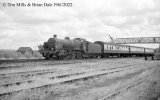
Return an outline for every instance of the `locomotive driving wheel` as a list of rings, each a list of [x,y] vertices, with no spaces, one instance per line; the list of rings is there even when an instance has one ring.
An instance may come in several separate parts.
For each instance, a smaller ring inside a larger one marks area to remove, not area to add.
[[[76,58],[76,54],[74,53],[71,55],[71,59],[75,59]]]
[[[50,54],[48,52],[45,56],[45,59],[48,60],[49,60],[50,56]]]
[[[76,54],[74,52],[73,54],[69,54],[64,58],[69,59],[75,59],[76,58]]]
[[[76,56],[76,58],[79,58],[77,59],[82,58],[82,54],[81,53],[77,53]]]

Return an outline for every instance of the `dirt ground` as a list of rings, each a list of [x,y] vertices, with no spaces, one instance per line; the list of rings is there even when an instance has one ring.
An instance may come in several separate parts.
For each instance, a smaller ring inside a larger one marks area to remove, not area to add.
[[[122,93],[115,98],[112,99],[115,100],[159,100],[160,98],[160,65],[158,65],[157,68],[152,69],[150,73],[147,76],[144,82],[141,84],[128,90],[128,91]]]
[[[38,65],[37,64],[35,68],[31,69],[32,66],[19,68],[10,70],[11,69],[8,69],[0,71],[0,73],[16,72],[27,71],[45,69],[49,68],[50,69],[55,69],[59,71],[64,72],[70,73],[83,71],[90,70],[95,70],[107,68],[111,68],[128,65],[132,65],[134,67],[131,69],[120,72],[115,73],[106,75],[99,77],[92,78],[84,80],[76,81],[75,82],[62,84],[52,85],[37,89],[29,89],[4,97],[0,97],[0,100],[97,100],[104,97],[109,94],[120,89],[121,88],[125,87],[129,84],[135,82],[140,79],[144,79],[144,82],[133,87],[119,94],[112,98],[109,99],[114,100],[157,100],[160,96],[160,62],[159,60],[155,61],[146,61],[143,59],[134,59],[129,58],[125,59],[111,59],[95,60],[87,62],[58,65],[47,65],[43,66]],[[44,77],[43,75],[41,76],[36,76],[39,77],[46,78],[52,74],[49,74]],[[73,69],[69,72],[66,72],[69,70],[67,69]]]

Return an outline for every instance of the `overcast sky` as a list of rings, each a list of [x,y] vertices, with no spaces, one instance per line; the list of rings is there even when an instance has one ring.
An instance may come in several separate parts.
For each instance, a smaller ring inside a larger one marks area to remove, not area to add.
[[[53,36],[53,34],[57,34],[59,38],[63,38],[68,35],[70,38],[80,37],[81,38],[85,38],[90,41],[93,42],[97,40],[106,41],[111,41],[107,34],[111,35],[114,38],[138,37],[160,37],[160,0],[56,0],[18,0],[0,0],[0,49],[17,49],[21,46],[30,46],[33,50],[38,44],[42,44],[49,38]],[[4,7],[1,5],[5,2],[9,2],[13,3],[18,2],[22,2],[26,3],[26,1],[33,3],[46,3],[44,2],[53,3],[72,3],[72,7]],[[146,46],[153,47],[158,47],[158,45],[153,44]]]

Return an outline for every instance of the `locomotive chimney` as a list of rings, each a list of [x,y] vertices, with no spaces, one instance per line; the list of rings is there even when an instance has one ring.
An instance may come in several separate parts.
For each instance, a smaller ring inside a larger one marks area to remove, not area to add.
[[[55,38],[57,38],[57,35],[55,34],[52,36]]]

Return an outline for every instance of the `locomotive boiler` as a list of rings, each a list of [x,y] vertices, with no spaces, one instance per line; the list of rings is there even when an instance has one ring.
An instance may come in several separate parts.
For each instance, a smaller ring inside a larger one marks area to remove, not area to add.
[[[56,50],[67,49],[65,50],[70,49],[81,49],[81,41],[73,39],[74,40],[70,40],[69,37],[67,37],[64,39],[60,39],[56,38],[56,36],[53,37],[55,38],[49,38],[48,42],[47,40],[48,45],[48,49],[53,50],[55,50],[58,51]]]

